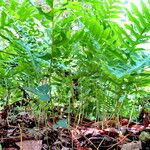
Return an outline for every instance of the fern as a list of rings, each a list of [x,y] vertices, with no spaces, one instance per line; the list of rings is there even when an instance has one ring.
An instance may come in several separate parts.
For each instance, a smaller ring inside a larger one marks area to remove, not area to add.
[[[100,2],[96,1],[92,6],[94,8],[100,5],[100,6],[105,8],[107,10],[105,10],[102,17],[97,15],[93,16],[92,13],[92,12],[86,10],[88,9],[86,5],[86,9],[79,3],[75,4],[80,6],[76,7],[78,6],[70,6],[73,11],[75,15],[78,19],[78,21],[82,23],[85,30],[87,29],[86,33],[85,33],[82,35],[89,34],[88,39],[91,39],[91,42],[93,38],[96,41],[98,46],[96,47],[100,47],[100,48],[99,52],[102,53],[107,50],[107,51],[116,57],[117,55],[118,59],[122,60],[124,59],[121,55],[119,51],[115,48],[115,44],[117,46],[121,45],[121,43],[118,39],[118,35],[115,33],[114,33],[113,29],[107,22],[110,17],[111,19],[111,15],[108,15],[108,13],[104,13],[107,12],[112,12],[109,10],[113,10],[115,11],[111,13],[113,16],[113,13],[115,13],[119,15],[118,11],[116,11],[114,10],[118,9],[120,10],[121,7],[116,7],[119,1],[110,1]],[[95,13],[98,14],[100,14],[100,12]],[[106,5],[105,7],[102,5]]]
[[[136,48],[139,44],[145,42],[149,39],[150,21],[150,17],[149,6],[141,2],[141,11],[135,6],[137,5],[132,4],[131,10],[125,10],[129,20],[123,27],[116,21],[120,21],[120,15],[122,12],[123,6],[121,6],[121,0],[90,0],[74,2],[70,1],[63,4],[53,5],[53,1],[46,0],[47,4],[52,7],[52,11],[48,12],[43,11],[42,7],[38,7],[27,0],[20,2],[13,0],[9,4],[11,5],[4,6],[1,12],[0,35],[2,42],[7,43],[7,48],[2,52],[8,52],[10,51],[17,55],[15,62],[19,64],[14,69],[10,75],[13,78],[21,78],[22,74],[27,74],[27,81],[30,82],[34,77],[36,84],[42,79],[46,77],[50,82],[50,87],[57,82],[56,93],[52,96],[68,101],[70,91],[68,87],[72,78],[79,78],[81,93],[81,99],[85,97],[85,101],[89,104],[89,100],[93,104],[97,103],[98,105],[94,110],[102,111],[109,106],[115,106],[120,101],[124,101],[128,93],[130,94],[135,93],[138,89],[142,90],[143,86],[147,86],[149,81],[149,74],[144,69],[150,65],[149,57],[148,57],[140,51],[143,49]],[[2,66],[1,72],[5,75],[5,68],[9,68],[9,64],[5,67],[5,63],[1,61],[0,67]],[[10,55],[9,61],[14,63],[14,55]],[[5,60],[7,54],[1,54],[0,57]],[[64,78],[64,73],[67,69],[69,75]],[[32,76],[34,70],[32,78],[28,78],[28,74]],[[72,27],[78,27],[74,30]],[[63,94],[59,92],[60,88]],[[50,61],[52,65],[48,65]],[[38,78],[34,76],[38,75]],[[100,106],[102,103],[102,109]]]
[[[120,13],[122,9],[121,2],[118,0],[106,0],[108,1],[104,1],[98,2],[100,1],[94,1],[93,4],[93,9],[95,9],[95,15],[98,16],[99,21],[112,21],[117,19],[120,18]]]
[[[119,31],[122,33],[121,37],[123,41],[129,49],[130,52],[138,50],[137,45],[143,43],[143,42],[148,40],[150,36],[149,34],[150,28],[150,12],[148,11],[150,8],[149,4],[147,7],[143,1],[141,1],[142,12],[141,10],[140,12],[136,5],[132,3],[132,7],[131,11],[127,10],[126,11],[128,16],[129,22],[131,24],[125,24],[124,28],[119,27]]]

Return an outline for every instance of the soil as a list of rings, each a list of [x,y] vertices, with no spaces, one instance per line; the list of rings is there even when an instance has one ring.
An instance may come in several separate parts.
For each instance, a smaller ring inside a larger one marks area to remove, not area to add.
[[[7,109],[5,109],[0,112],[0,143],[3,150],[142,150],[150,150],[150,114],[146,112],[142,112],[142,115],[140,114],[139,122],[131,122],[126,118],[118,118],[120,119],[113,118],[101,121],[95,122],[86,118],[78,122],[78,126],[75,122],[75,118],[72,114],[69,119],[70,124],[68,124],[68,118],[57,116],[50,116],[45,123],[44,118],[40,120],[28,112],[21,112],[16,114],[16,115]]]

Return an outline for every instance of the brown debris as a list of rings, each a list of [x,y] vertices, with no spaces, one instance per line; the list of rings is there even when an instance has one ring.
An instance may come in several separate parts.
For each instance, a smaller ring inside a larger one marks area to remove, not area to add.
[[[41,125],[37,126],[41,120],[37,120],[37,118],[31,115],[27,112],[22,112],[17,114],[12,117],[10,112],[6,114],[3,110],[0,114],[0,132],[1,136],[0,139],[0,143],[4,150],[30,150],[34,149],[39,150],[126,150],[124,149],[131,150],[129,149],[137,150],[142,148],[143,150],[150,149],[150,140],[141,141],[139,137],[142,139],[144,139],[142,135],[143,131],[147,133],[146,135],[150,134],[148,114],[145,116],[143,116],[143,122],[138,124],[133,122],[129,123],[128,119],[115,120],[111,119],[104,122],[100,121],[98,122],[94,122],[86,118],[84,118],[80,121],[78,126],[74,126],[76,123],[74,115],[71,115],[72,118],[70,120],[71,124],[70,128],[63,128],[58,126],[55,130],[54,125],[61,121],[60,116],[51,117],[45,122]],[[68,123],[65,120],[64,123]],[[142,144],[136,144],[141,143]]]

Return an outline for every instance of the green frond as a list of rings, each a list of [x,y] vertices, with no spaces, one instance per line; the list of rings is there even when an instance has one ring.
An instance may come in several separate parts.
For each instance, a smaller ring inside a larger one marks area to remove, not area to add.
[[[150,25],[150,19],[149,15],[150,15],[149,9],[150,11],[150,6],[148,5],[146,6],[144,2],[141,2],[141,10],[138,9],[136,5],[132,3],[131,5],[132,7],[131,11],[127,10],[126,11],[128,16],[129,22],[128,24],[125,24],[124,28],[120,27],[119,28],[120,31],[122,31],[122,40],[125,42],[126,46],[129,45],[130,51],[134,51],[139,49],[136,48],[137,45],[143,43],[141,42],[145,41],[149,39]],[[123,40],[126,39],[127,39],[127,41]]]
[[[140,27],[142,25],[144,28],[146,24],[148,24],[147,20],[145,18],[144,20],[143,14],[142,14],[134,3],[131,3],[131,6],[132,10],[135,14],[138,19],[138,20],[135,21],[138,23],[139,23],[138,26]],[[139,22],[138,21],[139,19]],[[140,24],[140,23],[141,23],[141,24]]]
[[[3,28],[5,26],[6,22],[7,15],[4,10],[3,12],[2,10],[1,15],[1,26],[0,27]]]
[[[129,10],[126,10],[127,12],[128,17],[131,23],[130,26],[132,25],[140,34],[144,31],[143,30],[140,20],[135,17]]]
[[[18,15],[20,20],[24,21],[25,20],[31,16],[33,16],[35,14],[35,10],[33,6],[32,8],[32,5],[28,2],[30,1],[24,0],[21,4],[21,6],[20,6],[18,11],[17,12]]]
[[[142,7],[142,11],[144,13],[144,16],[148,23],[150,21],[150,11],[149,11],[150,9],[149,9],[150,5],[149,4],[150,4],[150,2],[148,1],[147,4],[145,2],[141,0],[141,7]],[[148,5],[147,5],[148,4]]]
[[[112,21],[118,18],[120,18],[120,13],[122,9],[122,5],[121,7],[120,2],[119,0],[110,0],[106,1],[94,1],[92,6],[95,11],[95,16],[96,14],[97,18],[100,22],[103,21],[109,21],[107,20],[111,21],[110,20]]]

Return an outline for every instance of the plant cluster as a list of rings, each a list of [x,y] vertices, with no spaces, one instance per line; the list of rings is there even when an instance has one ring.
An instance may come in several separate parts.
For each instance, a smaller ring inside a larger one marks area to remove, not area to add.
[[[15,0],[8,1],[0,0],[0,90],[1,105],[5,105],[22,99],[22,92],[19,88],[20,86],[28,92],[30,96],[36,98],[38,103],[43,106],[52,107],[56,105],[68,105],[67,112],[72,112],[78,114],[82,114],[99,119],[113,114],[118,115],[131,116],[136,114],[139,110],[139,106],[146,107],[146,109],[150,109],[148,102],[150,78],[150,56],[148,51],[144,47],[145,43],[149,43],[150,31],[150,9],[149,0],[145,2],[141,1],[141,5],[139,9],[135,4],[131,3],[131,9],[127,9],[121,0],[79,0],[75,1],[67,0],[37,0],[25,0],[21,1]],[[33,104],[34,108],[37,106]]]

